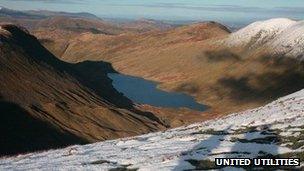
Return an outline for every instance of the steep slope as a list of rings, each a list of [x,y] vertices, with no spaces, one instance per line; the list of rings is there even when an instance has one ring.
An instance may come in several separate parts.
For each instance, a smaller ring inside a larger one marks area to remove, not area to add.
[[[0,30],[0,99],[1,118],[0,122],[2,134],[0,136],[0,155],[17,153],[29,151],[60,147],[70,144],[91,142],[139,134],[157,130],[164,128],[162,121],[152,113],[141,111],[133,107],[132,102],[124,97],[113,88],[111,84],[111,80],[105,75],[109,72],[115,72],[109,64],[101,62],[84,62],[76,64],[68,64],[57,59],[40,44],[37,39],[21,28],[11,25],[1,25]]]
[[[278,166],[263,168],[269,170],[303,170],[304,164],[304,98],[304,90],[295,93],[279,99],[262,107],[234,114],[227,117],[208,121],[174,129],[163,132],[152,133],[145,135],[109,141],[82,146],[72,146],[64,149],[51,151],[35,154],[31,154],[8,158],[2,158],[0,161],[0,169],[7,170],[12,170],[16,169],[25,170],[39,169],[66,170],[129,170],[191,170],[195,169],[202,170],[218,169],[231,170],[247,170],[248,168],[243,168],[228,167],[224,168],[216,167],[214,163],[214,158],[253,158],[257,157],[268,158],[300,158],[301,166],[282,167]],[[259,170],[262,168],[254,168]]]
[[[272,53],[277,56],[280,55],[298,59],[299,60],[303,60],[304,58],[304,21],[300,21],[296,23],[295,23],[287,28],[280,34],[274,39],[267,44],[273,51]]]
[[[219,42],[231,47],[236,48],[244,52],[249,53],[254,53],[254,55],[261,53],[265,55],[279,57],[286,57],[295,58],[298,60],[303,60],[304,45],[303,40],[304,30],[304,26],[303,21],[294,21],[289,19],[283,18],[277,18],[264,21],[260,21],[253,23],[246,27],[238,31],[233,33],[226,39]]]
[[[276,19],[272,19],[264,21],[258,21],[251,24],[243,28],[236,32],[232,33],[226,41],[225,43],[229,46],[241,46],[251,48],[255,48],[260,46],[275,38],[275,37],[281,33],[287,28],[292,25],[296,23],[297,22],[286,18],[274,18]]]

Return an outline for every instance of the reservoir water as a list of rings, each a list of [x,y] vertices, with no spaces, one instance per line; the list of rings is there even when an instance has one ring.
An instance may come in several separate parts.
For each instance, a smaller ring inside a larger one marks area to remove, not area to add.
[[[113,85],[116,90],[122,93],[131,100],[136,103],[143,104],[148,104],[154,106],[160,107],[177,108],[188,108],[193,110],[202,111],[206,111],[206,106],[195,101],[196,100],[192,97],[183,93],[169,92],[163,91],[157,88],[157,82],[149,81],[142,78],[136,77],[115,73],[109,73],[108,75],[113,81]]]

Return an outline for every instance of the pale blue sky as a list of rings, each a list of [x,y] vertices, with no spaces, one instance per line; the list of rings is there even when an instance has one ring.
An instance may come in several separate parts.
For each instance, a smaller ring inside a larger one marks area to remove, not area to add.
[[[161,0],[0,0],[0,5],[6,7],[20,10],[41,9],[57,11],[80,12],[89,12],[101,17],[116,18],[127,18],[131,19],[142,18],[147,18],[169,20],[213,20],[223,22],[246,22],[263,19],[278,17],[286,17],[294,19],[304,19],[304,0],[165,0],[167,1]]]

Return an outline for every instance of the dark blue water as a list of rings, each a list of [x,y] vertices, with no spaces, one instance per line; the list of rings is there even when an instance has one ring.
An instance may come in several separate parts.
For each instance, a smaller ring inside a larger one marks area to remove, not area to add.
[[[141,104],[148,104],[153,106],[162,107],[175,108],[179,108],[183,107],[199,111],[206,111],[206,106],[202,104],[196,102],[193,97],[182,93],[168,92],[163,91],[157,88],[157,82],[150,81],[137,77],[129,76],[121,74],[113,73],[107,74],[113,81],[113,85],[115,89],[123,94],[134,102]]]

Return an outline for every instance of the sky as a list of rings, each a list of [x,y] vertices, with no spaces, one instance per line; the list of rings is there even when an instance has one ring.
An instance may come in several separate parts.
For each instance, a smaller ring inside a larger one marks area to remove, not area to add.
[[[56,11],[77,12],[88,12],[96,15],[102,18],[122,18],[131,19],[148,18],[162,20],[198,20],[202,21],[211,20],[221,22],[249,22],[264,19],[282,17],[286,17],[299,20],[304,19],[304,0],[165,0],[167,1],[161,0],[0,0],[0,5],[9,8],[19,10],[38,10],[40,9]]]

